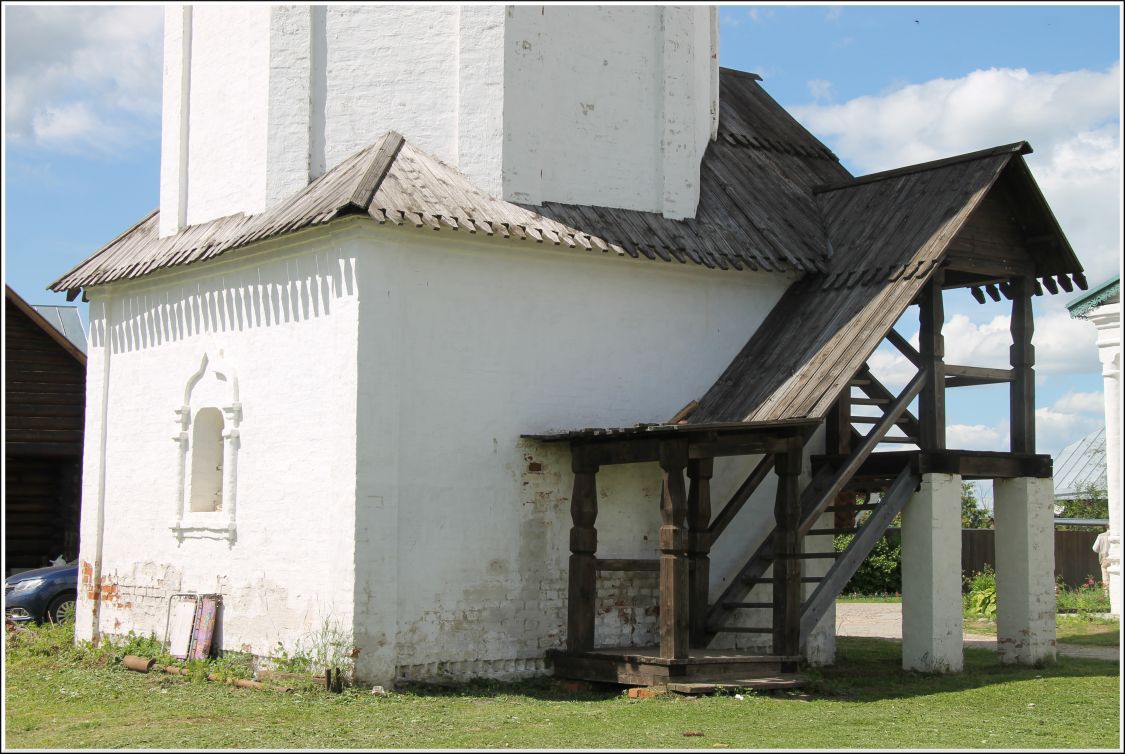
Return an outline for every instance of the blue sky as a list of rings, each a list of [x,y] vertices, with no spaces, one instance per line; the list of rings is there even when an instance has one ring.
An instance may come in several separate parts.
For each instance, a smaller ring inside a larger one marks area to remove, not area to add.
[[[749,5],[720,7],[721,65],[762,74],[763,86],[859,174],[1025,139],[1037,150],[1027,160],[1094,283],[1121,270],[1121,13],[1119,4],[1033,6],[1009,4],[996,6],[934,5]],[[19,6],[5,3],[4,278],[31,303],[65,303],[62,296],[44,291],[47,284],[158,205],[162,10],[159,6]],[[1068,318],[1063,295],[1036,300],[1040,450],[1053,453],[1101,424],[1101,382],[1092,326]],[[979,306],[967,294],[947,300],[946,356],[951,363],[1007,366],[1007,306]],[[1007,390],[995,387],[949,391],[950,446],[1006,450]],[[890,383],[906,379],[906,364],[882,351],[872,361]],[[910,337],[917,325],[904,320],[900,331]]]

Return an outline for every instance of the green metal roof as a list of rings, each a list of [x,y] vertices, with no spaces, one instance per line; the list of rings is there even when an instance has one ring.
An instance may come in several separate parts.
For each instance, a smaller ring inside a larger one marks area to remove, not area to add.
[[[1072,318],[1082,318],[1095,308],[1119,298],[1119,276],[1115,276],[1096,288],[1087,292],[1068,303],[1067,306]]]

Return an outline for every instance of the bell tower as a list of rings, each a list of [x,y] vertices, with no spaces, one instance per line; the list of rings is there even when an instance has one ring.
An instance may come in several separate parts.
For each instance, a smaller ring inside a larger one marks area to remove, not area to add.
[[[187,226],[236,213],[257,214],[300,190],[326,170],[391,129],[467,175],[482,190],[510,201],[535,205],[549,200],[657,212],[674,219],[694,216],[699,196],[699,165],[718,120],[718,33],[716,8],[703,6],[585,6],[393,5],[293,6],[202,4],[166,8],[161,194],[161,235],[172,235]]]

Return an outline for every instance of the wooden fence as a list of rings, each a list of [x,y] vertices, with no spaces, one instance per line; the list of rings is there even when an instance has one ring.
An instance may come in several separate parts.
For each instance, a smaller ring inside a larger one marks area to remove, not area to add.
[[[1101,582],[1101,572],[1097,556],[1091,548],[1101,528],[1086,530],[1055,530],[1055,573],[1068,587],[1079,587],[1091,576],[1096,582]],[[995,568],[995,552],[994,529],[963,529],[962,534],[962,571],[965,576],[981,571],[987,564]],[[900,529],[888,529],[886,537],[894,543],[901,543]]]
[[[1055,573],[1068,587],[1079,587],[1091,576],[1097,582],[1101,582],[1101,572],[1097,556],[1092,547],[1100,529],[1093,530],[1055,530]],[[986,564],[995,567],[995,554],[994,531],[990,529],[967,529],[962,531],[962,570],[965,575],[981,571]]]

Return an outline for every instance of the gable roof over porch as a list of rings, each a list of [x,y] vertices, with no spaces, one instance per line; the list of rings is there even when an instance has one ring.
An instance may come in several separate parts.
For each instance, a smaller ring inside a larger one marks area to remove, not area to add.
[[[864,177],[814,190],[832,249],[828,271],[806,276],[790,287],[749,341],[701,400],[688,423],[759,422],[822,417],[939,267],[953,265],[965,273],[964,281],[988,280],[997,272],[982,265],[976,278],[973,259],[959,257],[961,234],[987,200],[1010,207],[1007,231],[1015,235],[1011,247],[990,250],[994,268],[1043,278],[1073,275],[1084,285],[1078,260],[1038,190],[1021,156],[1031,151],[1025,141],[1014,144]]]

